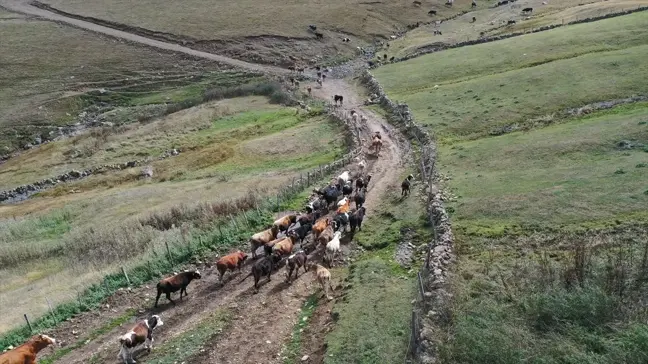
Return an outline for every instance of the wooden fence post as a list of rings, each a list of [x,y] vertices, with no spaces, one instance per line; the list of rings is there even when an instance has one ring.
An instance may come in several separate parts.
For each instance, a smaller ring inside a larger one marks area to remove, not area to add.
[[[237,232],[239,231],[238,225],[235,220],[233,216],[230,214],[229,216]]]
[[[425,300],[425,292],[424,288],[420,271],[417,273],[419,289],[421,297],[422,302],[426,301]]]
[[[165,241],[165,244],[168,256],[168,260],[171,265],[173,265],[173,261],[169,246],[167,241]]]
[[[31,333],[32,332],[33,334],[33,329],[31,324],[28,318],[27,314],[24,314],[24,318]]]
[[[130,286],[131,284],[130,280],[124,268],[125,267],[121,267],[121,270],[126,279],[128,285]]]
[[[49,309],[51,315],[54,320],[55,324],[57,321],[57,319],[54,313],[50,300],[46,297],[46,301],[48,305]]]
[[[243,212],[244,219],[245,217],[245,222],[247,227],[250,227],[250,224],[249,219],[245,210]]]
[[[311,183],[310,182],[310,172],[311,171],[307,172],[307,187],[310,187]]]

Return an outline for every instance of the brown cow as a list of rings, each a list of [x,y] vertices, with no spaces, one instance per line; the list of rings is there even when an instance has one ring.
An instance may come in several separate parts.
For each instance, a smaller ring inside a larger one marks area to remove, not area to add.
[[[288,271],[287,278],[287,282],[291,281],[293,271],[295,271],[295,280],[298,276],[298,272],[301,267],[304,267],[304,271],[307,272],[308,268],[307,263],[308,258],[306,254],[302,249],[294,254],[288,257],[287,262],[287,266],[286,270]]]
[[[341,205],[339,206],[336,212],[339,214],[348,213],[350,209],[350,199],[346,198],[341,201],[346,201]]]
[[[195,270],[196,271],[188,271],[180,273],[171,277],[160,280],[157,286],[157,295],[155,305],[157,308],[160,296],[165,292],[166,297],[171,303],[175,305],[175,302],[171,298],[171,294],[180,290],[180,300],[182,300],[183,294],[187,296],[186,288],[193,279],[200,279],[201,275],[199,271]]]
[[[327,243],[333,238],[334,234],[334,228],[332,224],[328,226],[327,226],[323,232],[318,236],[317,240],[318,246],[326,246]]]
[[[223,282],[223,277],[227,270],[233,271],[238,268],[239,272],[240,272],[242,266],[248,256],[247,254],[242,252],[240,250],[233,253],[227,255],[221,258],[216,262],[216,266],[220,274],[220,281]]]
[[[277,238],[278,232],[278,228],[275,226],[271,227],[271,228],[255,234],[251,237],[250,241],[252,253],[252,257],[255,258],[257,257],[256,251],[259,247]]]
[[[291,255],[294,246],[299,238],[295,232],[291,230],[286,238],[281,241],[276,243],[272,248],[272,254],[278,257],[287,256]]]
[[[313,233],[315,239],[317,239],[322,232],[326,229],[326,227],[330,225],[330,218],[322,218],[316,222],[312,229]]]
[[[15,348],[4,353],[0,354],[0,363],[5,364],[35,364],[37,354],[43,349],[50,345],[55,346],[56,344],[56,340],[46,335],[41,334],[32,337],[25,343]]]
[[[123,359],[125,364],[136,363],[136,362],[133,358],[133,352],[136,347],[141,344],[144,344],[145,349],[149,352],[151,351],[153,340],[152,334],[154,329],[164,324],[159,315],[154,315],[147,319],[140,321],[127,333],[121,336],[119,340],[121,347],[118,357],[119,358]]]
[[[289,227],[296,222],[297,216],[296,214],[291,214],[283,217],[277,220],[273,223],[273,227],[277,227],[280,231],[284,231],[288,230]]]

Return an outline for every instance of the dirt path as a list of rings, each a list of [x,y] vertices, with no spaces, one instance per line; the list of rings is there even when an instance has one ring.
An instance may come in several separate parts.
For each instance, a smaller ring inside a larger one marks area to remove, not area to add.
[[[161,41],[149,38],[93,23],[88,21],[68,17],[51,12],[31,5],[29,0],[0,0],[0,6],[14,12],[40,17],[49,20],[65,23],[76,27],[142,44],[153,47],[181,53],[222,63],[258,72],[264,72],[276,74],[287,74],[289,70],[277,67],[255,64],[193,49],[176,44]]]

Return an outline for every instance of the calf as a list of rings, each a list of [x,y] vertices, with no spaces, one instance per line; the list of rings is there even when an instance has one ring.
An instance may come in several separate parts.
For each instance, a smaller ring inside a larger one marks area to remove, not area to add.
[[[46,335],[40,334],[32,337],[25,343],[15,348],[1,354],[0,355],[0,363],[5,364],[29,364],[36,363],[36,358],[38,353],[49,345],[56,346],[56,340]]]
[[[530,8],[524,8],[522,11],[522,13],[532,13],[533,9],[534,8],[528,7]]]
[[[361,225],[365,215],[366,211],[365,207],[360,207],[349,216],[349,220],[350,230],[352,234],[355,232],[356,226],[361,232]]]
[[[240,250],[233,253],[227,255],[219,259],[216,263],[216,267],[220,274],[220,281],[223,282],[223,277],[227,270],[234,271],[232,270],[238,269],[239,273],[243,264],[248,256],[247,254],[242,252]]]
[[[193,279],[200,279],[201,275],[198,270],[193,271],[188,271],[180,273],[171,277],[160,280],[157,285],[157,295],[155,303],[155,307],[157,307],[160,296],[164,293],[166,297],[171,303],[175,305],[175,302],[171,298],[171,294],[180,290],[180,300],[182,300],[183,294],[186,296],[188,295],[186,289],[187,287]]]
[[[315,32],[316,38],[319,39],[323,39],[323,34],[318,32]]]
[[[350,199],[346,197],[342,199],[338,204],[337,214],[347,213],[350,209]]]
[[[437,10],[430,10],[428,13],[428,15],[437,15]]]
[[[273,223],[273,227],[277,227],[279,231],[286,231],[291,225],[295,223],[297,219],[297,215],[295,214],[290,214],[278,219]]]
[[[334,95],[334,102],[337,106],[338,100],[341,106],[343,103],[343,96],[341,95]]]
[[[344,172],[340,174],[337,178],[337,183],[340,187],[338,188],[342,189],[340,188],[349,181],[350,181],[350,172],[348,171],[344,171]]]
[[[279,261],[281,257],[291,255],[294,246],[298,238],[294,231],[289,233],[287,237],[281,241],[276,243],[272,248],[272,254],[278,258]]]
[[[163,322],[159,315],[154,315],[149,318],[141,321],[131,328],[129,332],[121,336],[119,340],[121,347],[118,357],[122,359],[125,364],[136,363],[136,362],[133,358],[133,352],[136,347],[141,344],[144,344],[145,349],[150,352],[154,340],[152,334],[154,329],[163,325]]]
[[[333,298],[328,295],[328,291],[329,287],[333,292],[333,288],[331,284],[331,275],[328,269],[323,266],[319,264],[315,264],[315,273],[318,281],[325,293],[326,298],[330,300]]]
[[[357,190],[355,195],[354,198],[355,205],[356,209],[362,207],[365,201],[365,190],[363,189],[359,189],[361,190]]]
[[[508,20],[507,25],[512,25],[516,24],[516,21],[514,20]]]
[[[253,258],[256,258],[257,255],[256,252],[259,247],[264,245],[269,242],[277,238],[278,232],[278,227],[272,226],[271,228],[253,235],[250,240],[251,249]]]
[[[411,185],[411,181],[414,177],[411,174],[402,182],[401,187],[402,191],[401,196],[404,197],[408,196],[410,192]]]
[[[301,250],[289,256],[287,260],[287,266],[286,270],[288,271],[287,278],[287,282],[291,281],[293,271],[295,271],[295,280],[298,276],[298,272],[301,267],[304,267],[304,272],[307,272],[308,267],[307,266],[307,262],[308,258],[306,254],[303,250]]]
[[[360,177],[361,178],[356,179],[356,191],[363,189],[365,186],[364,178]]]
[[[255,292],[258,292],[258,283],[261,277],[262,276],[267,275],[267,280],[271,282],[271,275],[274,265],[273,257],[271,256],[262,258],[254,264],[249,274],[240,281],[242,282],[250,276],[254,276],[255,283],[254,284]]]
[[[334,233],[333,239],[327,243],[326,247],[325,256],[325,261],[327,261],[330,268],[332,266],[335,256],[339,253],[340,249],[340,240],[342,232],[338,231]]]

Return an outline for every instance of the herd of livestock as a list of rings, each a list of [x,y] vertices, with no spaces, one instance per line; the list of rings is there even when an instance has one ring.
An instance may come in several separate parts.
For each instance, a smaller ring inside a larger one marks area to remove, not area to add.
[[[327,186],[318,190],[314,190],[303,212],[298,214],[289,214],[278,219],[267,229],[253,235],[249,240],[251,248],[250,254],[255,261],[249,274],[240,281],[242,282],[250,276],[254,276],[254,288],[257,293],[260,279],[265,276],[270,280],[272,273],[285,264],[287,281],[298,277],[300,269],[313,271],[327,298],[331,299],[329,294],[331,274],[325,266],[331,267],[341,248],[341,242],[344,233],[354,234],[356,229],[361,230],[365,212],[364,205],[368,186],[371,180],[371,174],[364,174],[367,164],[365,159],[360,160],[356,159],[356,170],[353,174],[349,171],[344,171]],[[119,338],[120,345],[119,358],[126,364],[135,363],[133,355],[137,348],[143,344],[144,350],[150,351],[153,340],[152,334],[155,328],[162,326],[163,322],[159,315],[154,315],[139,322]],[[5,364],[35,363],[37,353],[46,347],[56,345],[56,340],[46,335],[36,335],[21,346],[0,354],[0,363]],[[201,279],[201,273],[197,270],[190,270],[160,280],[157,286],[156,308],[162,293],[175,306],[170,294],[180,291],[180,299],[186,294],[187,287],[193,279]],[[248,257],[247,253],[237,250],[219,259],[216,263],[221,283],[227,271],[240,270]],[[322,256],[322,264],[309,262],[309,254],[315,252]],[[410,176],[402,183],[403,191],[409,191]]]

